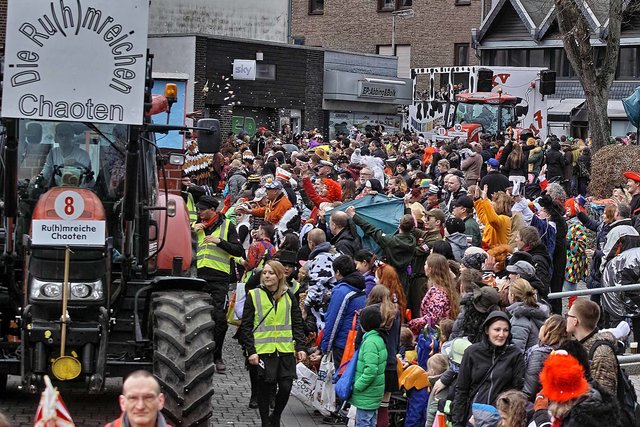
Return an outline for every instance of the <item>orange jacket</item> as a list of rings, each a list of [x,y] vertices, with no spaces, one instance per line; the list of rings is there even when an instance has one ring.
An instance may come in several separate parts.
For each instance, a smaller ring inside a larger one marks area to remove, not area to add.
[[[497,215],[491,203],[488,199],[480,199],[475,201],[475,208],[479,219],[485,227],[482,239],[482,248],[486,250],[498,245],[505,244],[509,244],[509,240],[511,228],[511,217],[504,215]]]
[[[292,205],[287,196],[283,193],[274,201],[268,201],[266,207],[255,208],[251,210],[251,215],[258,217],[262,217],[268,222],[276,226],[280,220],[283,216],[292,206]]]

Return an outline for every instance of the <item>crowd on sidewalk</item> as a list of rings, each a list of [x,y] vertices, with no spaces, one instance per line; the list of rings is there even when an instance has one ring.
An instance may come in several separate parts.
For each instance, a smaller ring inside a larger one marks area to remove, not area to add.
[[[640,338],[640,294],[612,293],[584,298],[568,297],[568,312],[560,298],[548,298],[551,293],[576,290],[581,282],[594,289],[637,282],[640,263],[639,215],[640,211],[640,173],[626,170],[627,185],[601,201],[588,196],[592,155],[588,142],[562,137],[536,138],[482,137],[476,143],[457,139],[428,141],[412,133],[389,135],[379,126],[364,134],[354,129],[326,143],[317,130],[294,136],[286,126],[280,133],[261,128],[256,135],[229,134],[219,152],[208,161],[198,152],[197,139],[189,142],[182,191],[190,213],[197,244],[197,271],[215,300],[216,340],[216,367],[220,373],[227,369],[220,354],[228,321],[239,325],[236,337],[245,350],[252,388],[250,406],[259,409],[263,427],[280,425],[280,416],[288,401],[299,363],[322,373],[330,362],[338,373],[350,359],[354,365],[352,390],[348,399],[335,398],[335,410],[325,419],[329,423],[346,423],[349,406],[355,426],[390,426],[389,404],[401,389],[410,397],[423,396],[425,405],[406,404],[406,425],[467,426],[471,418],[476,426],[583,426],[624,423],[631,415],[620,398],[623,376],[619,375],[616,354],[630,341]],[[401,215],[370,209],[382,200],[399,204]],[[226,293],[231,283],[240,283],[230,306]],[[633,340],[625,320],[631,319]]]

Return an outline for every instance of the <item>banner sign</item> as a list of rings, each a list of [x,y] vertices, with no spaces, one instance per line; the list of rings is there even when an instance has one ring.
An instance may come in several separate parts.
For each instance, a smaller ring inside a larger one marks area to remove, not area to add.
[[[2,108],[2,117],[66,121],[82,121],[98,123],[142,124],[144,112],[144,94],[149,6],[149,0],[62,0],[49,2],[41,0],[9,0],[8,4]]]

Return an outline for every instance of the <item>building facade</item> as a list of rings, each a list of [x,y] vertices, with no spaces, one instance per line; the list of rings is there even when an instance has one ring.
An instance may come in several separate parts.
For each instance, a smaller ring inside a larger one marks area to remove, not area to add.
[[[329,49],[387,55],[396,55],[398,59],[398,77],[410,78],[410,68],[461,65],[474,65],[478,62],[471,48],[470,30],[479,26],[484,15],[482,11],[490,8],[491,0],[440,0],[436,1],[414,0],[291,0],[291,36],[294,42]]]
[[[556,93],[548,96],[548,116],[549,132],[559,135],[569,135],[585,138],[588,134],[588,120],[583,89],[565,53],[556,18],[555,6],[553,0],[498,0],[482,25],[473,31],[473,42],[482,65],[491,66],[542,67],[556,71]],[[622,135],[634,130],[627,119],[621,100],[629,96],[640,83],[640,10],[638,1],[625,2],[618,64],[614,83],[611,88],[608,112],[612,127],[612,136]],[[609,0],[586,0],[579,3],[592,31],[591,44],[594,48],[594,62],[602,61],[606,41]]]

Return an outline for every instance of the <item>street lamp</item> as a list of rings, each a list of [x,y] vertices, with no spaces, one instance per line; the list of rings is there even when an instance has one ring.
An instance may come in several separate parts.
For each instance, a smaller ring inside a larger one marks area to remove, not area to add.
[[[392,55],[395,56],[395,34],[396,24],[395,22],[396,16],[401,17],[405,17],[410,18],[414,16],[414,12],[413,9],[405,9],[392,12],[392,39],[391,43]]]

